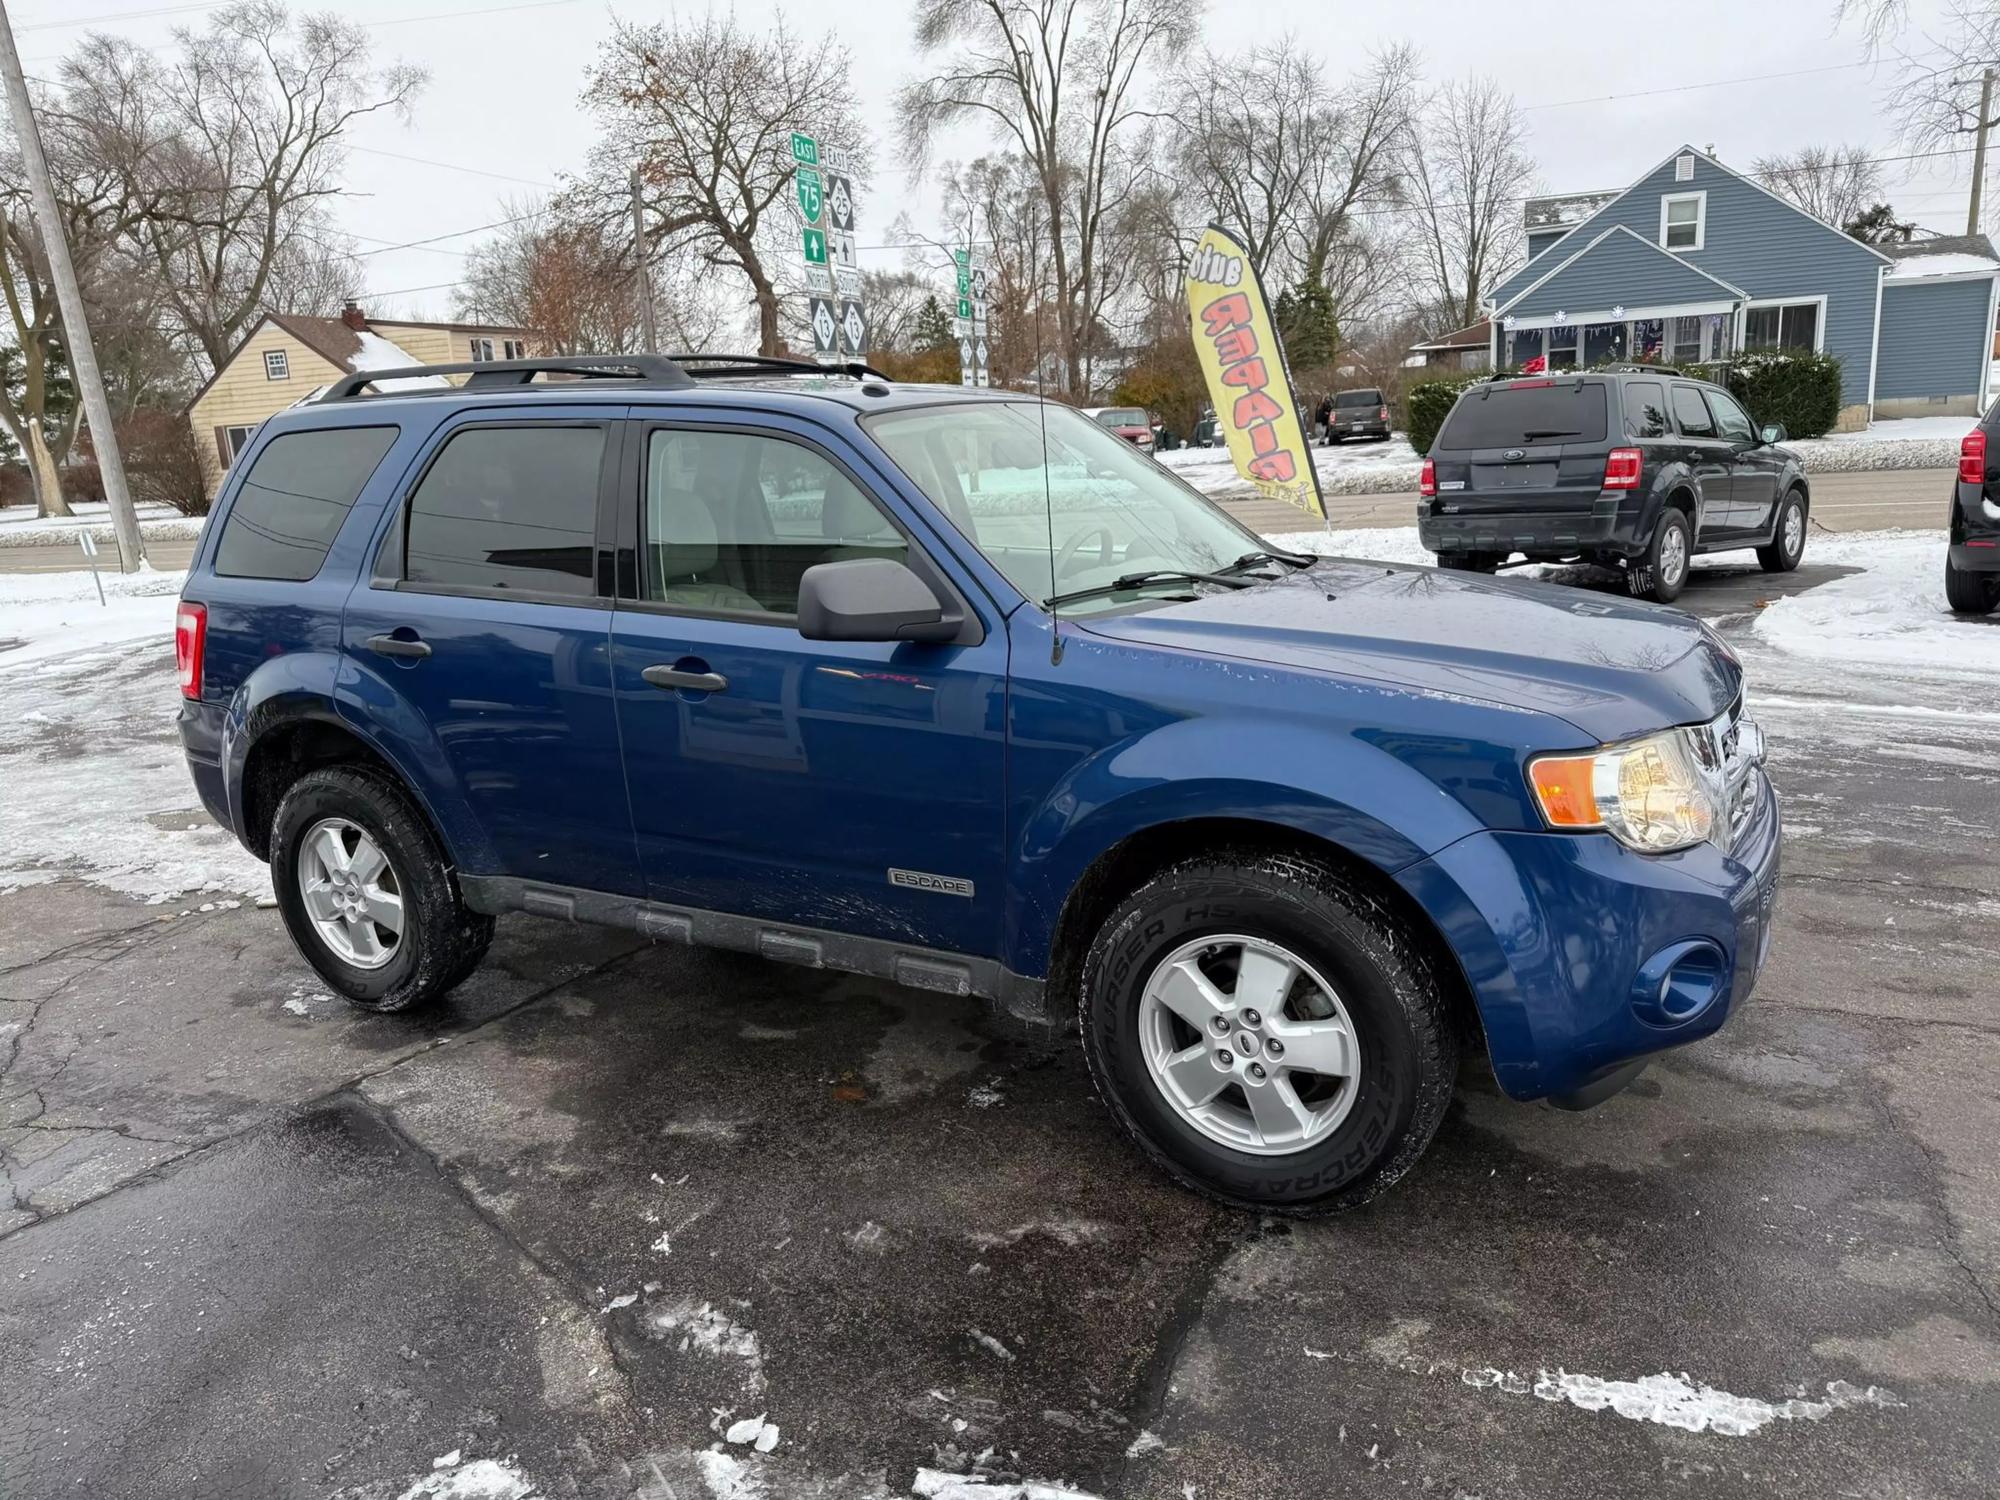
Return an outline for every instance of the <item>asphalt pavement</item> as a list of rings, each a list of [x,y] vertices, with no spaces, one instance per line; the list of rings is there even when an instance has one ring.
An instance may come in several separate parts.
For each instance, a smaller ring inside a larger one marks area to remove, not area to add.
[[[1116,1136],[1069,1039],[1036,1045],[1002,1033],[970,1002],[523,917],[503,919],[493,956],[442,1010],[417,1020],[352,1013],[316,983],[268,909],[144,904],[68,878],[0,894],[0,1493],[13,1498],[518,1496],[673,1497],[1028,1496],[1023,1479],[1148,1500],[1291,1496],[1981,1496],[2000,1473],[2000,1078],[2000,857],[1992,835],[2000,693],[1832,684],[1765,652],[1747,627],[1763,601],[1836,575],[1813,564],[1782,580],[1748,568],[1698,571],[1681,603],[1717,621],[1743,654],[1790,824],[1774,955],[1755,998],[1718,1038],[1663,1058],[1628,1092],[1581,1116],[1507,1102],[1475,1065],[1419,1168],[1378,1204],[1339,1218],[1285,1224],[1217,1209],[1168,1185]],[[748,1417],[778,1428],[767,1456],[721,1436]]]

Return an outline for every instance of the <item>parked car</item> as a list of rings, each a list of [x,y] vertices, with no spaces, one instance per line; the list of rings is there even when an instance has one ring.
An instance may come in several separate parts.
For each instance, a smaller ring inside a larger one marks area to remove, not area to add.
[[[1803,554],[1811,502],[1807,476],[1781,425],[1757,430],[1739,403],[1720,387],[1657,369],[1634,367],[1479,383],[1463,392],[1448,414],[1422,466],[1418,511],[1420,539],[1444,567],[1491,573],[1514,552],[1541,561],[1577,560],[1624,570],[1632,592],[1664,603],[1680,595],[1695,554],[1753,547],[1763,568],[1777,573],[1796,569]]]
[[[992,1003],[1044,1026],[1078,1021],[1088,1068],[1112,1116],[1167,1174],[1233,1204],[1287,1213],[1359,1204],[1399,1178],[1425,1149],[1450,1100],[1462,1048],[1483,1048],[1507,1094],[1583,1106],[1621,1087],[1657,1052],[1712,1034],[1750,993],[1768,946],[1780,825],[1736,659],[1710,628],[1682,613],[1614,600],[1580,613],[1560,588],[1283,553],[1075,410],[1013,392],[912,387],[780,361],[628,355],[363,372],[267,422],[226,479],[177,606],[180,730],[202,803],[270,868],[282,920],[309,964],[360,1008],[393,1013],[437,1001],[477,967],[504,912],[627,927],[662,943],[714,945]],[[369,394],[371,380],[468,373],[468,385]]]
[[[1151,451],[1154,445],[1154,426],[1151,415],[1143,409],[1134,407],[1101,407],[1086,409],[1085,414],[1103,427],[1143,450]]]
[[[1368,437],[1389,438],[1391,415],[1386,396],[1379,388],[1357,388],[1335,393],[1325,424],[1325,443],[1331,447],[1350,437]]]
[[[2000,466],[2000,439],[2000,406],[1995,406],[1963,440],[1950,517],[1945,576],[1947,602],[1955,612],[1985,615],[2000,605]]]

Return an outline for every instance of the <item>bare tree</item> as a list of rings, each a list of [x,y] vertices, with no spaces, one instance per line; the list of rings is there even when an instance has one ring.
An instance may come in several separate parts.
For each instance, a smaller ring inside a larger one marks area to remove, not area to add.
[[[1146,184],[1145,165],[1132,140],[1151,119],[1142,97],[1153,67],[1178,58],[1197,29],[1200,0],[917,0],[916,43],[921,55],[938,58],[938,72],[909,84],[899,92],[904,154],[913,176],[922,170],[941,134],[961,124],[979,122],[1017,151],[1035,183],[1047,229],[1050,294],[1056,317],[1058,371],[1064,390],[1080,394],[1088,384],[1088,360],[1100,309],[1119,270],[1104,254],[1114,218]]]
[[[1882,197],[1884,188],[1881,169],[1865,147],[1856,146],[1812,146],[1755,160],[1752,171],[1763,186],[1829,225],[1844,227]]]
[[[174,51],[160,64],[114,42],[97,54],[131,75],[153,81],[155,111],[169,142],[149,157],[147,178],[157,202],[140,226],[141,239],[163,282],[173,314],[206,364],[217,369],[285,281],[287,262],[304,256],[300,243],[324,228],[323,207],[342,190],[339,175],[345,140],[357,120],[382,112],[404,113],[424,82],[422,70],[402,65],[374,68],[366,31],[334,15],[293,16],[276,0],[248,0],[215,13],[204,32],[176,30]]]
[[[1449,313],[1459,327],[1477,320],[1482,292],[1518,255],[1522,246],[1521,205],[1535,170],[1523,147],[1523,129],[1514,99],[1491,77],[1475,77],[1448,83],[1426,103],[1405,154],[1414,243],[1423,298]]]
[[[846,150],[863,176],[867,165],[845,50],[828,38],[812,44],[793,36],[781,17],[768,33],[747,32],[733,17],[708,15],[698,22],[671,21],[640,26],[618,22],[590,72],[583,98],[602,128],[587,178],[576,186],[565,209],[609,227],[628,211],[627,178],[636,164],[642,181],[648,260],[688,254],[707,267],[737,271],[748,283],[762,353],[780,352],[782,282],[796,260],[798,222],[786,209],[794,189],[789,137],[795,131],[813,134],[823,146]]]

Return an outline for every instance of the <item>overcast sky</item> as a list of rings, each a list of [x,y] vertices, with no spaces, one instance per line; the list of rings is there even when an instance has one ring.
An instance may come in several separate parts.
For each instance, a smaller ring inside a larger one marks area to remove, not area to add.
[[[1526,112],[1529,145],[1547,191],[1621,187],[1685,142],[1713,147],[1733,165],[1814,142],[1866,144],[1885,157],[1904,154],[1880,105],[1892,71],[1868,66],[1858,35],[1831,29],[1832,0],[1678,0],[1671,6],[1602,6],[1534,1],[1400,0],[1396,3],[1274,5],[1269,0],[1211,0],[1204,29],[1208,44],[1225,51],[1268,36],[1286,15],[1337,76],[1362,64],[1366,50],[1405,37],[1421,47],[1432,81],[1480,71],[1500,76]],[[582,163],[592,128],[575,104],[583,73],[617,14],[635,20],[698,13],[705,7],[654,0],[349,0],[331,7],[369,28],[380,55],[425,66],[431,79],[408,124],[372,119],[357,134],[340,218],[365,253],[389,244],[451,234],[502,218],[501,199],[526,194]],[[798,32],[835,31],[854,57],[854,77],[881,164],[861,207],[863,265],[895,267],[903,255],[884,243],[899,212],[935,228],[938,198],[927,182],[910,183],[894,156],[893,90],[916,69],[907,0],[826,0],[782,7]],[[206,6],[174,0],[9,0],[26,72],[46,71],[88,28],[120,32],[150,46],[166,43],[175,24],[200,26]],[[468,235],[431,248],[374,252],[365,261],[371,310],[446,315]],[[1892,201],[1907,218],[1950,233],[1962,230],[1970,163],[1958,157],[1892,179]],[[738,20],[761,27],[781,8],[767,0],[738,0]],[[985,149],[982,137],[966,135],[958,155]],[[1935,0],[1916,0],[1920,19],[1937,11]],[[439,166],[395,159],[380,152],[425,158]]]

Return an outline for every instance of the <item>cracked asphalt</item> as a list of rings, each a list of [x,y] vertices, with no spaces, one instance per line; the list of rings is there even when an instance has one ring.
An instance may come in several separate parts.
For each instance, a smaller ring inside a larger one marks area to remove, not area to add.
[[[267,909],[156,907],[68,878],[0,896],[0,1495],[335,1497],[392,1500],[490,1457],[548,1496],[906,1496],[923,1468],[968,1474],[964,1495],[1005,1495],[1023,1477],[1116,1497],[1745,1495],[1959,1497],[1994,1493],[2000,1468],[2000,854],[1993,837],[2000,689],[1880,678],[1833,682],[1761,650],[1746,627],[1773,580],[1738,570],[1700,575],[1682,603],[1716,619],[1743,653],[1791,825],[1775,952],[1754,1002],[1715,1040],[1664,1058],[1627,1093],[1582,1116],[1511,1104],[1472,1066],[1430,1154],[1391,1195],[1355,1215],[1288,1225],[1218,1210],[1163,1183],[1112,1131],[1069,1040],[1034,1046],[995,1029],[977,1007],[886,985],[516,917],[450,1005],[420,1020],[353,1014],[316,983]],[[1591,1408],[1593,1385],[1666,1374],[1738,1398],[1753,1430],[1732,1436]],[[731,1420],[762,1415],[780,1429],[776,1451],[721,1468],[706,1451]]]

